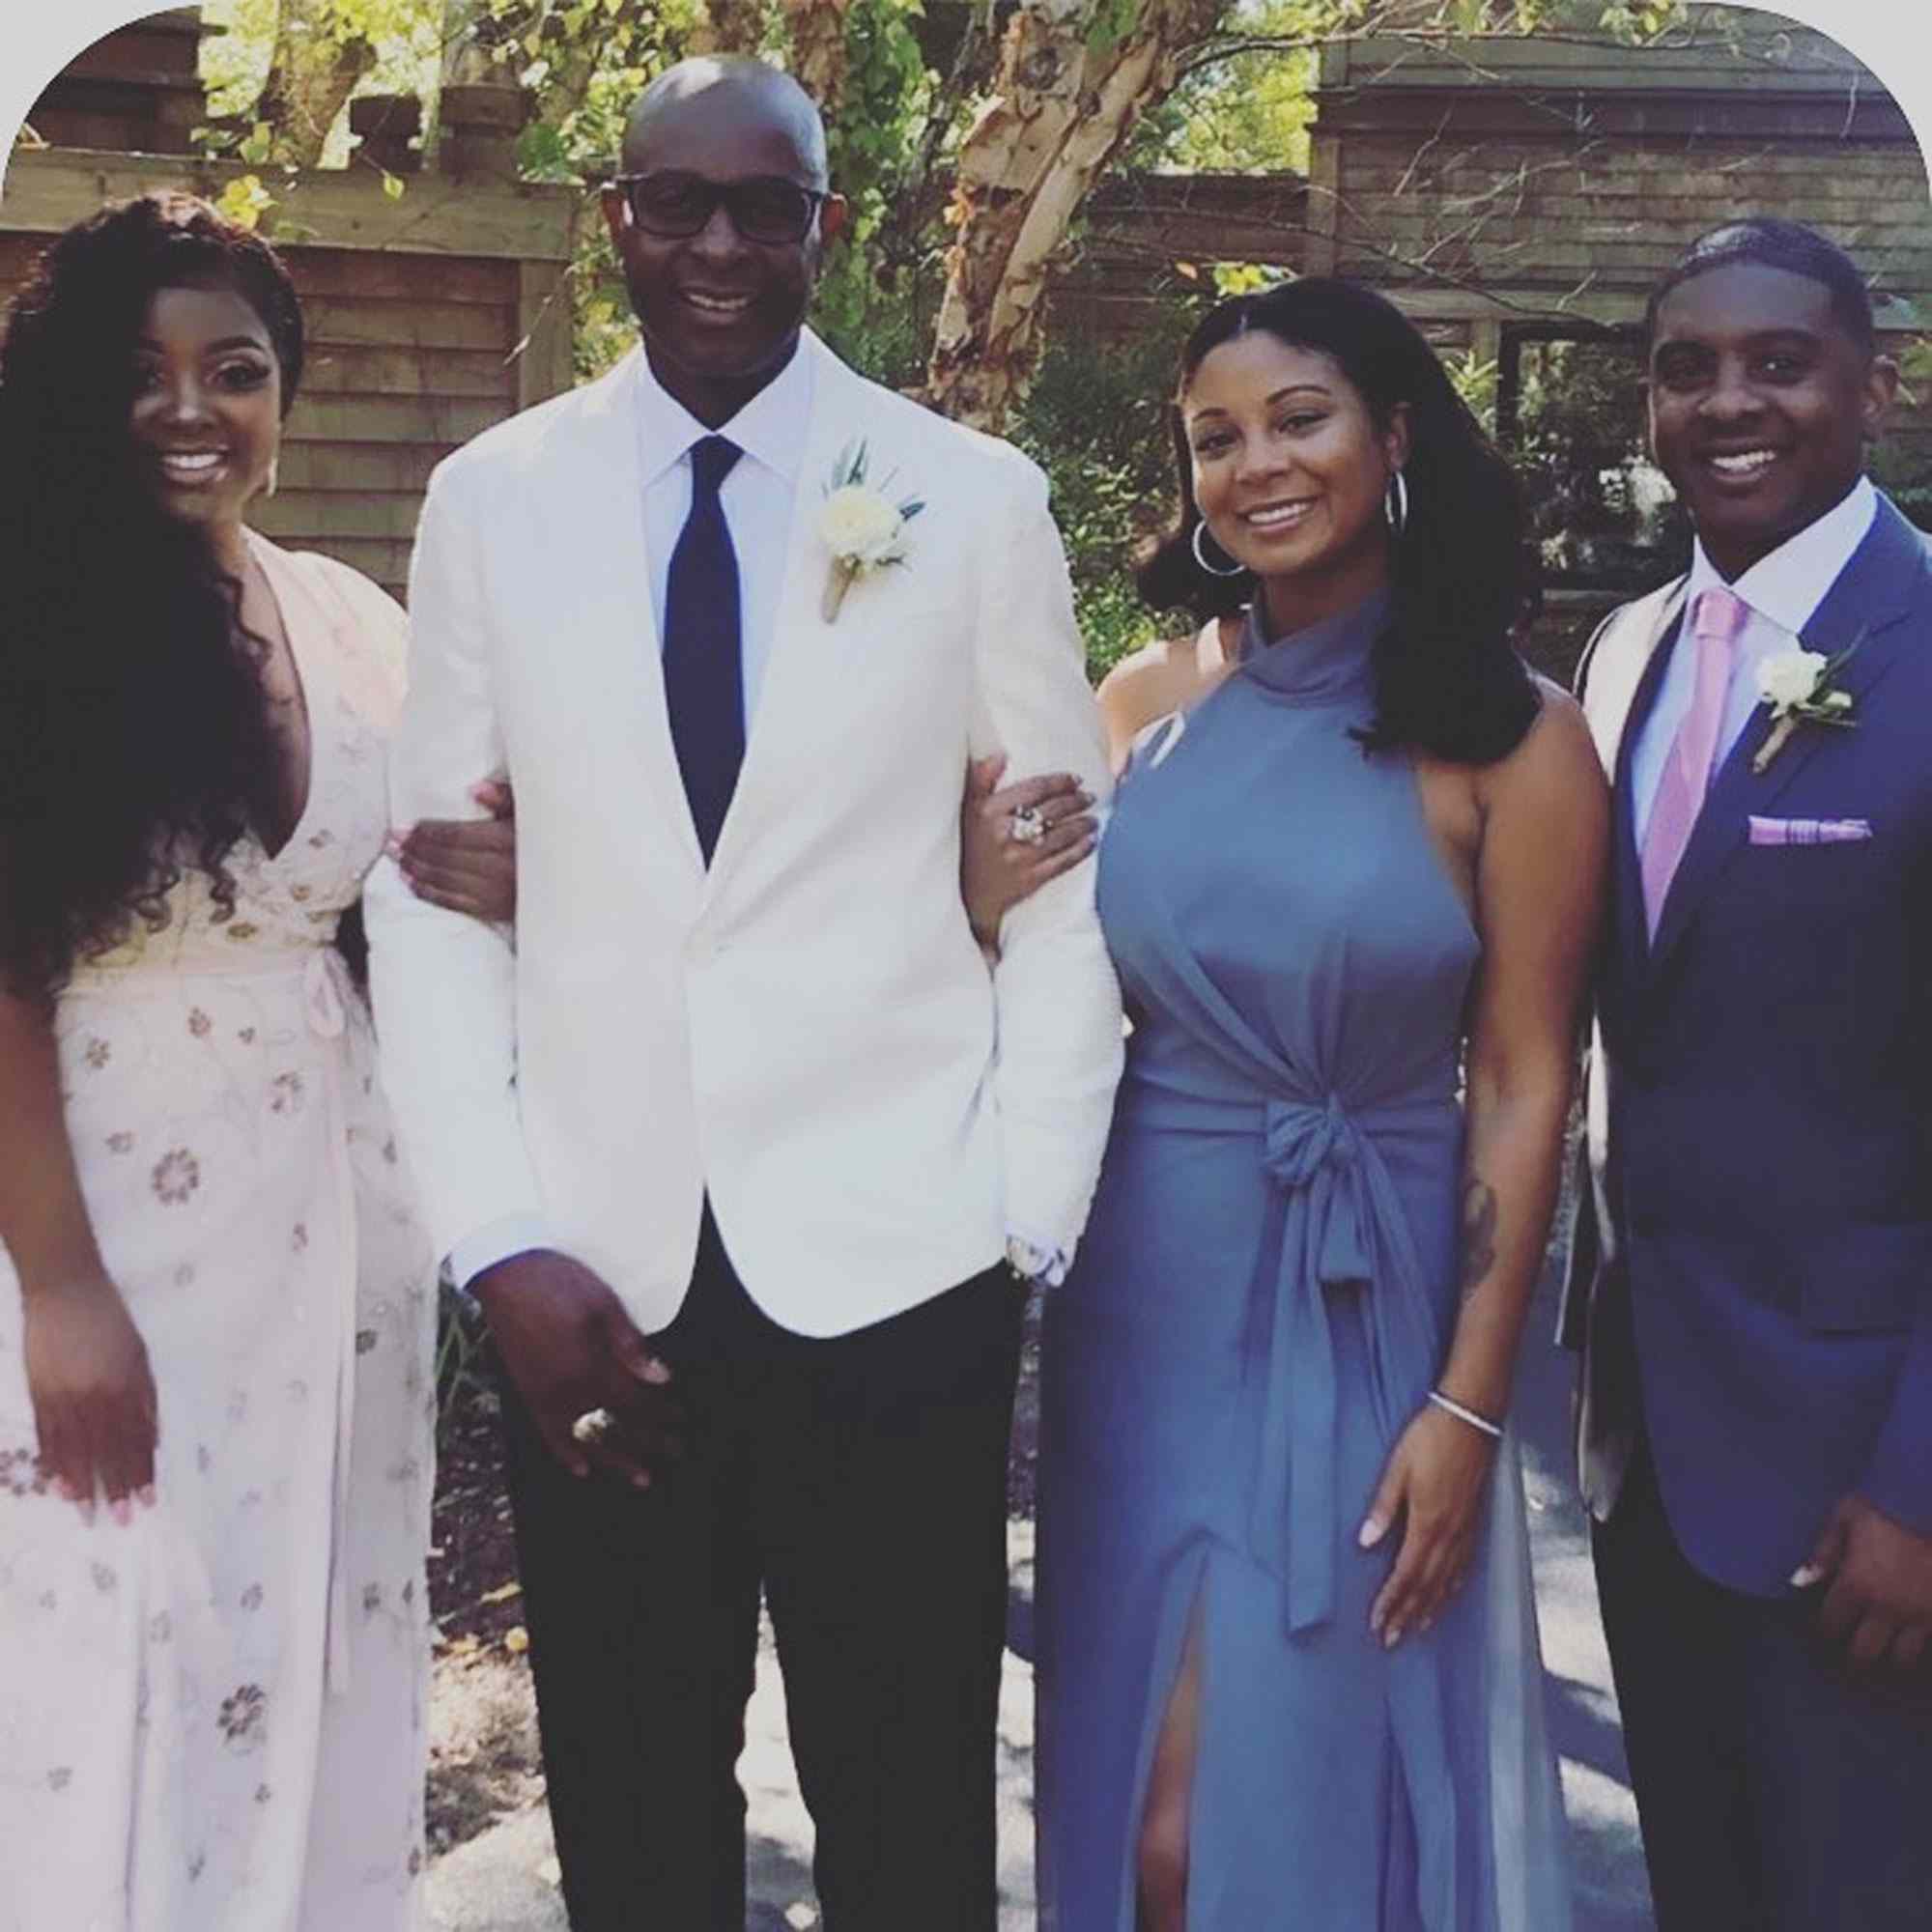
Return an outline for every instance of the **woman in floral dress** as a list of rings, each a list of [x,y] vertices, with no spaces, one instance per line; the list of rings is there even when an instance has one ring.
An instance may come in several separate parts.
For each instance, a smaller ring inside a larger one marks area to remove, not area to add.
[[[385,837],[384,737],[402,692],[402,614],[381,591],[339,564],[282,552],[242,527],[242,509],[271,479],[302,361],[302,322],[286,272],[267,245],[183,195],[113,208],[59,239],[14,307],[0,362],[0,1929],[14,1932],[398,1932],[415,1921],[421,1851],[435,1265],[385,1116],[366,1009],[336,940]]]

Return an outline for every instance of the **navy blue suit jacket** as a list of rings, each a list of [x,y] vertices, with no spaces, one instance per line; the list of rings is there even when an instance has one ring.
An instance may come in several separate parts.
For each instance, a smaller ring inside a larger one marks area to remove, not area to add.
[[[1608,1133],[1584,1208],[1570,1293],[1575,1325],[1623,1340],[1667,1514],[1686,1555],[1713,1580],[1756,1595],[1781,1592],[1838,1498],[1856,1492],[1912,1529],[1932,1536],[1932,550],[1883,498],[1873,527],[1804,630],[1805,647],[1830,655],[1859,643],[1839,681],[1856,697],[1855,730],[1803,725],[1762,775],[1749,768],[1770,725],[1761,707],[1715,778],[1651,942],[1646,933],[1629,784],[1630,754],[1654,701],[1682,619],[1649,655],[1617,740],[1610,924],[1597,1008]],[[1804,847],[1751,843],[1750,816],[1868,821],[1870,839]]]

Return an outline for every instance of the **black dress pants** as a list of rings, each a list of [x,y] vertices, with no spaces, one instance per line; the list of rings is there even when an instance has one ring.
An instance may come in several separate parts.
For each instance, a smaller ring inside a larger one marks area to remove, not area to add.
[[[1817,1591],[1769,1601],[1743,1595],[1707,1580],[1686,1558],[1671,1533],[1648,1453],[1637,1455],[1611,1520],[1594,1529],[1594,1560],[1660,1932],[1923,1932],[1932,1925],[1932,1680],[1852,1680],[1816,1634]]]
[[[726,1258],[707,1204],[690,1296],[652,1346],[670,1364],[691,1420],[686,1455],[640,1492],[608,1477],[571,1478],[549,1454],[506,1380],[503,1395],[510,1479],[551,1808],[573,1932],[743,1932],[746,1800],[735,1776],[753,1680],[761,1592],[773,1617],[801,1790],[815,1828],[814,1877],[826,1932],[992,1932],[995,1925],[995,1732],[1006,1608],[1005,1482],[1024,1293],[1002,1266],[877,1325],[824,1341],[781,1330],[752,1303]]]

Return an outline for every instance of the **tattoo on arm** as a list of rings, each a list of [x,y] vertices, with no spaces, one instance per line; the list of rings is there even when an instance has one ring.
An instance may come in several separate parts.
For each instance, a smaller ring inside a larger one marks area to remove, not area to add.
[[[1463,1212],[1463,1258],[1462,1284],[1464,1300],[1470,1296],[1491,1271],[1496,1257],[1497,1199],[1494,1190],[1478,1177],[1471,1177],[1465,1186]]]

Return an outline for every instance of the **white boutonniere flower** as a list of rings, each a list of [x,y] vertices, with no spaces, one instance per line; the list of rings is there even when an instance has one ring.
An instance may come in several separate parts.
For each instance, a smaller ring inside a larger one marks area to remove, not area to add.
[[[1752,760],[1752,773],[1762,775],[1803,723],[1849,729],[1856,724],[1853,695],[1833,687],[1833,679],[1862,642],[1862,635],[1850,647],[1833,657],[1800,647],[1784,651],[1761,662],[1757,671],[1759,696],[1772,712],[1772,729]]]
[[[922,499],[908,498],[896,502],[867,480],[869,462],[867,445],[862,440],[842,451],[833,468],[819,520],[819,535],[832,555],[820,613],[827,624],[834,622],[853,582],[872,571],[903,563],[907,554],[905,526],[925,508]]]

